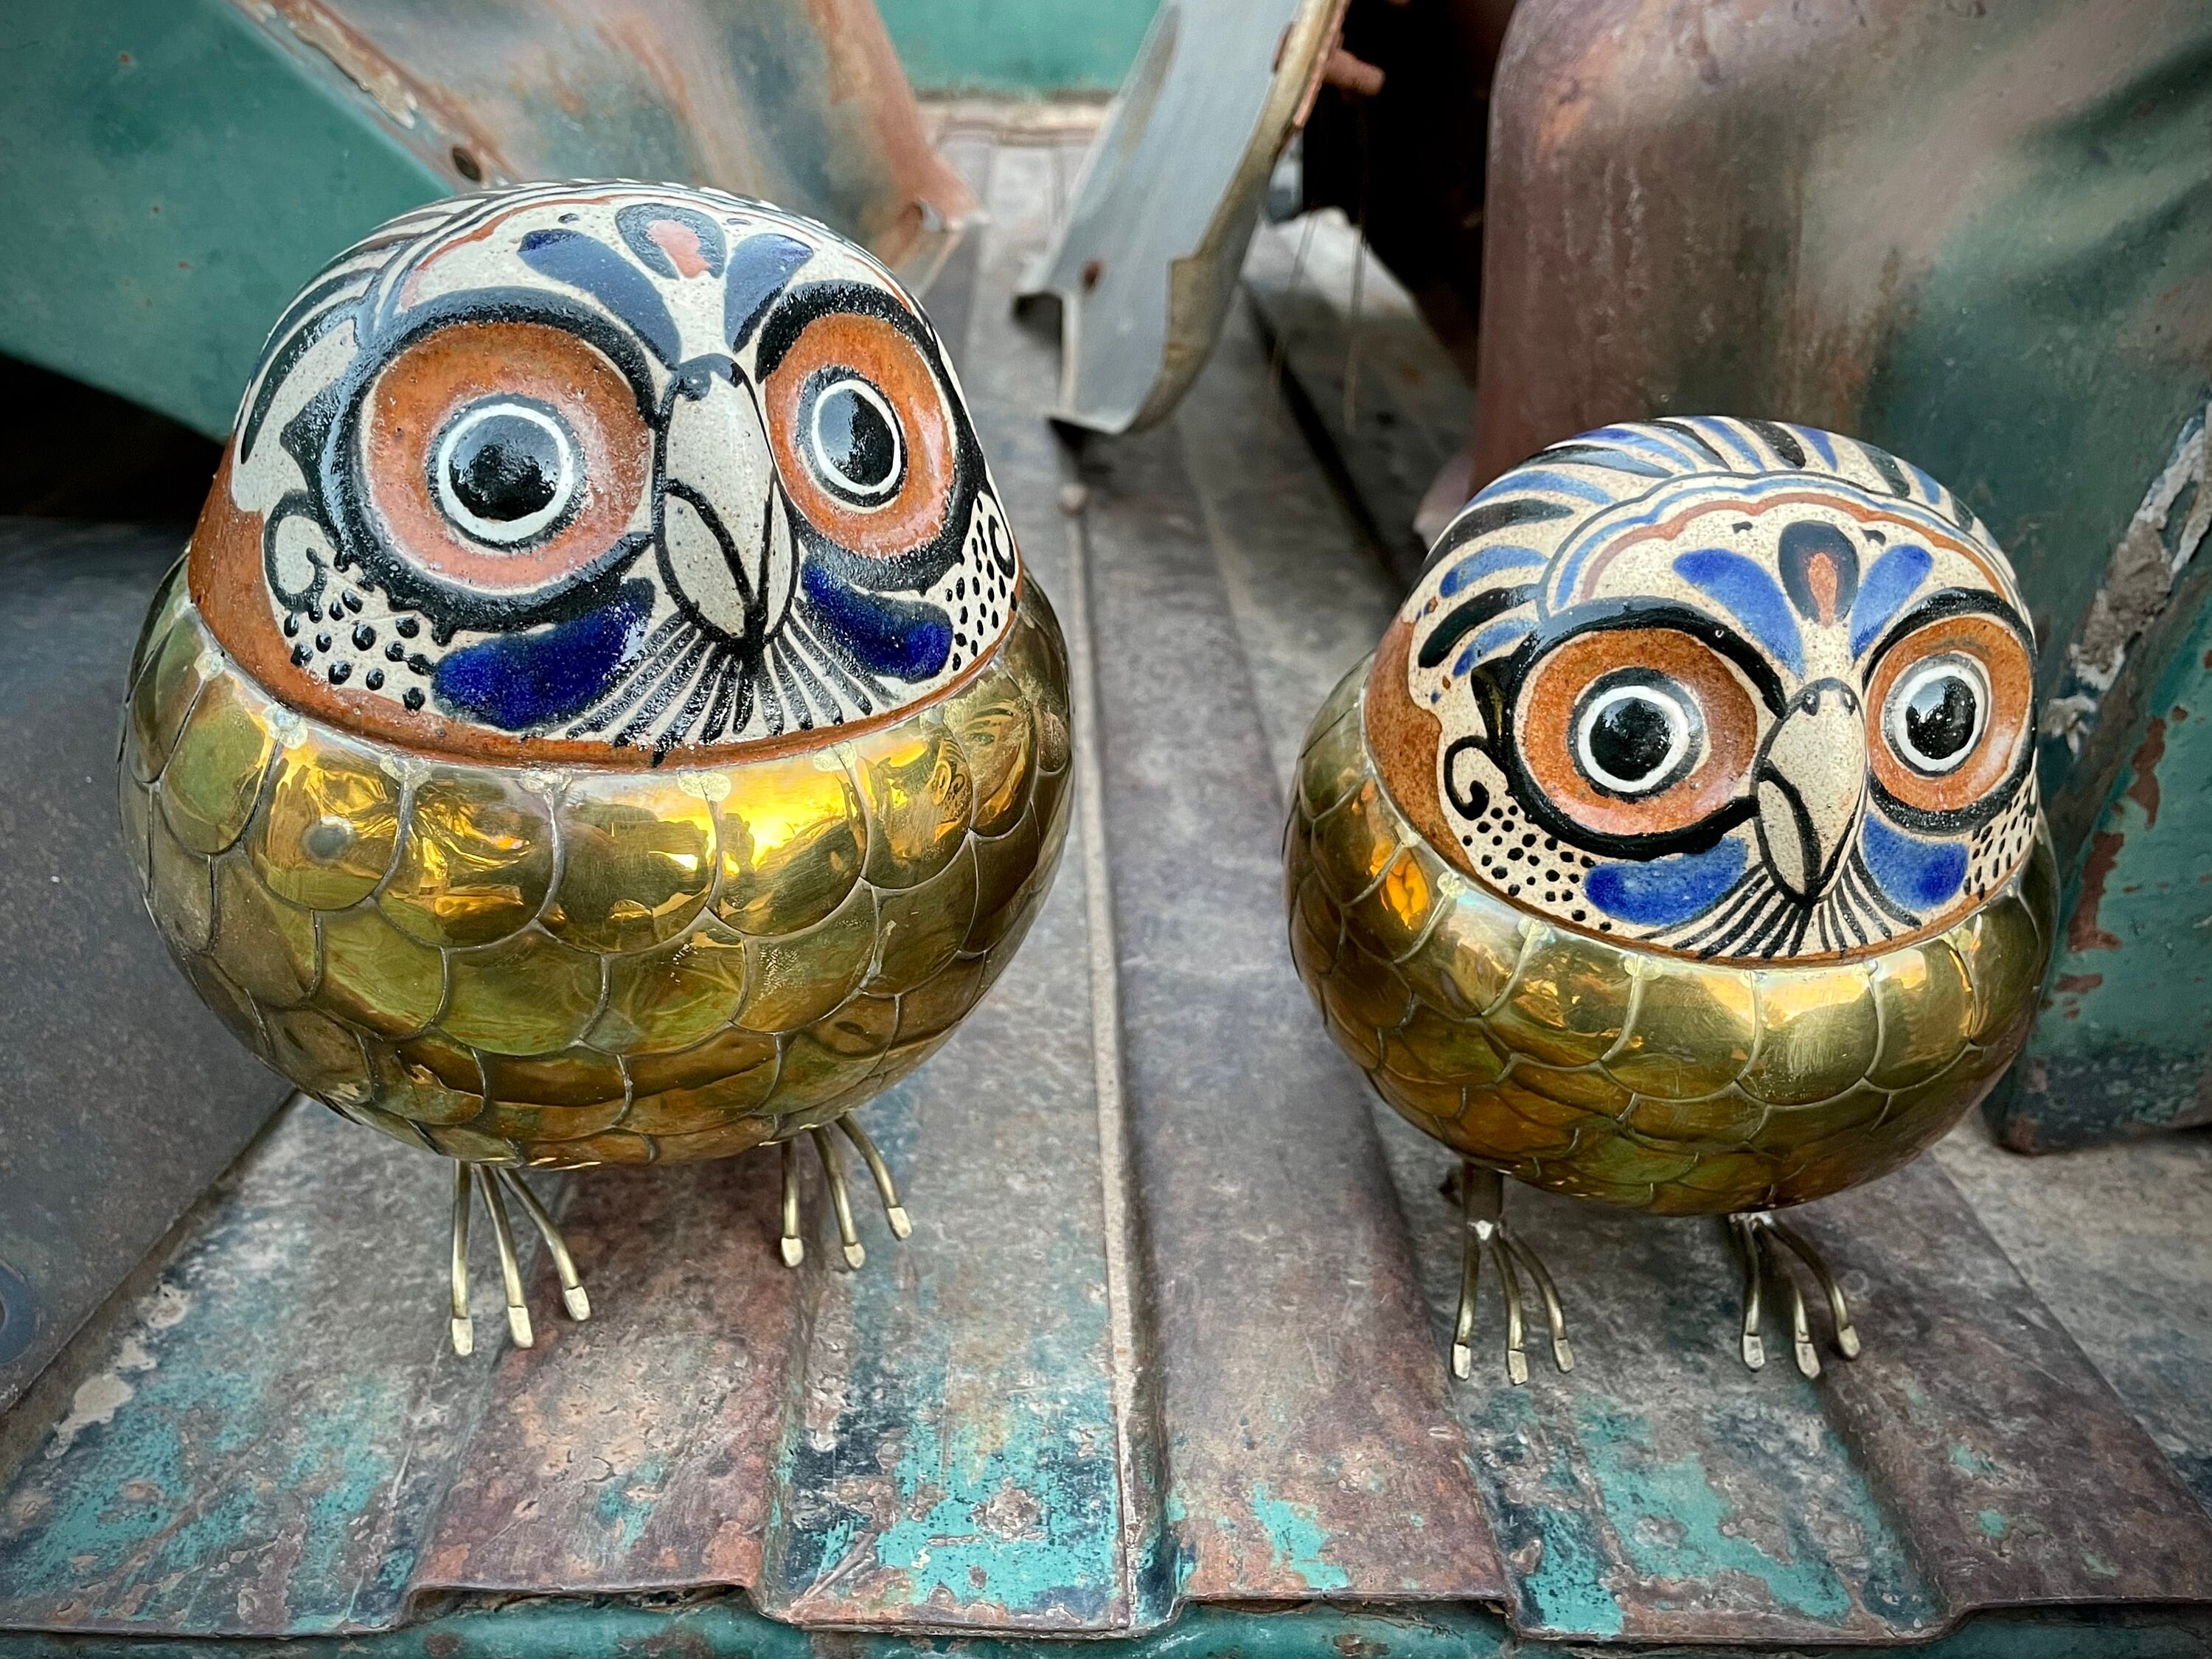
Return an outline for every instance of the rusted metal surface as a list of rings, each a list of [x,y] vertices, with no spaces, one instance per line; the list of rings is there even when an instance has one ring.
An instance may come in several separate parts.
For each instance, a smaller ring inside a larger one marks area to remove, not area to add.
[[[1280,805],[1224,589],[1171,436],[1119,444],[1086,469],[1097,501],[1090,517],[1093,609],[1115,948],[1121,966],[1126,1082],[1148,1234],[1177,1555],[1185,1593],[1199,1600],[1388,1595],[1489,1601],[1505,1583],[1445,1407],[1443,1379],[1422,1328],[1418,1286],[1358,1083],[1302,1006],[1280,939]]]
[[[1057,596],[1078,651],[1088,783],[1061,879],[1012,974],[936,1059],[871,1110],[917,1220],[902,1246],[870,1228],[862,1273],[776,1265],[773,1160],[549,1179],[593,1289],[594,1321],[545,1331],[538,1349],[460,1362],[390,1306],[437,1296],[445,1190],[392,1147],[313,1111],[295,1115],[254,1152],[138,1316],[103,1346],[80,1409],[62,1408],[0,1500],[0,1653],[82,1655],[101,1631],[230,1638],[164,1648],[245,1651],[249,1633],[291,1634],[283,1652],[464,1659],[477,1655],[899,1653],[929,1630],[1031,1659],[1076,1636],[1106,1656],[1407,1656],[1570,1651],[1663,1639],[1674,1653],[1928,1639],[1943,1659],[2201,1654],[2212,1637],[2207,1524],[2125,1413],[1932,1169],[1823,1205],[1812,1220],[1863,1313],[1867,1356],[1808,1385],[1784,1367],[1743,1372],[1730,1340],[1735,1279],[1717,1235],[1515,1197],[1571,1300],[1579,1364],[1571,1378],[1448,1384],[1437,1339],[1458,1256],[1432,1147],[1374,1112],[1302,1003],[1279,931],[1279,783],[1310,708],[1390,599],[1310,556],[1347,527],[1314,478],[1284,478],[1296,432],[1237,425],[1267,373],[1249,328],[1231,332],[1235,380],[1208,382],[1176,425],[1083,461],[1079,536],[1057,504],[1077,474],[1038,416],[1052,392],[1050,348],[1004,324],[1006,297],[1073,168],[1057,149],[1006,147],[969,161],[993,206],[961,369],[1027,559]],[[1972,1609],[2051,1597],[2090,1607],[2048,1625]]]
[[[117,702],[148,598],[176,553],[173,535],[19,520],[0,522],[0,586],[9,595],[0,655],[0,985],[6,986],[0,1039],[0,1413],[4,1410],[251,1137],[286,1091],[281,1082],[233,1046],[165,960],[133,896],[105,781],[114,764]]]
[[[2054,822],[2083,848],[2071,891],[2072,912],[2048,988],[2048,1006],[2011,1088],[1993,1104],[1992,1120],[2006,1143],[2025,1152],[2063,1150],[2106,1138],[2212,1122],[2212,764],[2206,714],[2212,712],[2212,562],[2201,556],[2212,533],[2206,414],[2202,409],[2185,422],[2112,556],[2081,635],[2069,648],[2063,693],[2049,705],[2080,754],[2068,786],[2054,798]]]
[[[665,1171],[623,1170],[569,1183],[561,1224],[594,1296],[590,1322],[547,1322],[535,1348],[502,1353],[479,1423],[419,1558],[423,1583],[484,1589],[599,1591],[758,1582],[790,1355],[804,1349],[804,1308],[812,1277],[774,1270],[767,1246],[777,1233],[778,1165],[767,1157],[689,1165]],[[412,1163],[394,1168],[393,1180],[421,1186]]]
[[[283,43],[321,56],[370,99],[398,135],[465,183],[622,174],[716,185],[806,212],[868,246],[894,267],[925,268],[944,252],[945,233],[973,213],[974,199],[935,154],[872,0],[788,0],[775,5],[717,6],[694,0],[565,0],[528,5],[491,0],[461,5],[415,0],[233,0]]]

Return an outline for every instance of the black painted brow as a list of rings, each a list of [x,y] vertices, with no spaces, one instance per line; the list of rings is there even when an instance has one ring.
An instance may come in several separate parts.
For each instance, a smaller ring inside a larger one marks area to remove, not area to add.
[[[2033,659],[2036,649],[2032,633],[2008,605],[1994,594],[1966,589],[1948,589],[1931,596],[1892,625],[1869,657],[1867,667],[1869,672],[1898,642],[1923,627],[1949,616],[1973,614],[1990,616],[2010,629]]]

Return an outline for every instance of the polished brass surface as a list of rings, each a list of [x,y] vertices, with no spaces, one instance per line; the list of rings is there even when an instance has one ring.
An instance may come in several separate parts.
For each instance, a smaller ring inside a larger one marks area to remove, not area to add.
[[[1810,1317],[1791,1258],[1812,1274],[1827,1304],[1838,1352],[1854,1358],[1860,1344],[1842,1288],[1811,1242],[1771,1213],[1898,1169],[1943,1135],[1984,1094],[2018,1052],[2032,1019],[2055,925],[2057,884],[2047,835],[2040,830],[2024,867],[1983,906],[1938,936],[1848,959],[1792,967],[1705,962],[1608,939],[1528,914],[1448,866],[1397,810],[1371,763],[1362,708],[1368,662],[1346,675],[1315,720],[1298,763],[1285,843],[1285,892],[1295,963],[1336,1039],[1395,1110],[1459,1155],[1465,1216],[1462,1287],[1450,1352],[1455,1376],[1471,1375],[1477,1291],[1486,1257],[1496,1271],[1505,1308],[1507,1381],[1526,1382],[1523,1271],[1542,1300],[1560,1370],[1572,1367],[1559,1297],[1540,1261],[1504,1221],[1502,1176],[1586,1200],[1663,1213],[1723,1215],[1744,1275],[1740,1353],[1753,1370],[1765,1364],[1764,1321],[1770,1292],[1787,1316],[1796,1364],[1808,1377],[1820,1370]]]
[[[2056,872],[2045,836],[2015,878],[1983,908],[1936,938],[1838,963],[1755,969],[1656,953],[1528,915],[1448,867],[1396,810],[1370,763],[1359,708],[1368,664],[1347,674],[1316,720],[1299,763],[1286,842],[1286,889],[1294,958],[1334,1036],[1396,1110],[1462,1156],[1530,1184],[1599,1202],[1674,1214],[1764,1211],[1814,1200],[1896,1169],[1934,1143],[1981,1097],[2017,1053],[2031,1019],[2056,916]]]
[[[210,1006],[270,1065],[340,1114],[465,1165],[568,1167],[726,1157],[836,1123],[939,1046],[1012,957],[1053,877],[1068,824],[1066,651],[1047,600],[1029,585],[1004,644],[957,691],[848,741],[827,732],[815,752],[665,771],[524,769],[432,757],[364,742],[280,706],[218,648],[173,574],[133,665],[121,771],[126,836],[154,920]],[[498,1240],[514,1341],[531,1340],[504,1194],[519,1201],[546,1241],[572,1314],[589,1308],[552,1219],[529,1190],[484,1167],[475,1186]],[[471,1187],[465,1167],[455,1185],[453,1335],[467,1350],[466,1237]],[[848,1261],[862,1256],[834,1141],[817,1136]],[[847,1122],[898,1237],[911,1230],[881,1154]],[[799,1257],[795,1166],[787,1161],[784,1255]]]

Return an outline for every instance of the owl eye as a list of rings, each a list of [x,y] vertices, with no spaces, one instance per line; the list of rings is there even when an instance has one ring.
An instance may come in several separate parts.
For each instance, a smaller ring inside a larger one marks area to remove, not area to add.
[[[1597,787],[1616,795],[1632,796],[1648,793],[1677,779],[1689,761],[1695,722],[1692,703],[1679,686],[1656,678],[1645,683],[1602,683],[1586,696],[1576,726],[1576,758],[1585,776]]]
[[[791,501],[806,524],[838,547],[865,560],[896,561],[965,526],[955,514],[961,465],[947,393],[918,337],[889,314],[846,307],[884,307],[882,297],[842,289],[808,292],[786,304],[763,331],[761,390],[769,441]]]
[[[529,541],[555,526],[575,503],[582,485],[575,440],[557,414],[539,405],[514,399],[490,398],[465,409],[449,422],[433,448],[432,486],[440,507],[456,527],[474,538],[497,546],[513,546]]]
[[[1751,767],[1760,731],[1757,704],[1741,677],[1716,650],[1690,634],[1671,627],[1613,628],[1571,634],[1533,661],[1513,696],[1514,749],[1530,788],[1562,822],[1581,833],[1645,842],[1687,831],[1731,805]]]
[[[1892,817],[1911,829],[1944,834],[1984,820],[2006,805],[2033,740],[2033,668],[2025,629],[2008,618],[1983,612],[1950,611],[1922,621],[1908,620],[1874,660],[1865,696],[1868,750],[1876,793]]]
[[[402,605],[455,626],[514,625],[635,553],[626,532],[647,490],[654,442],[635,386],[613,359],[576,331],[538,321],[464,321],[434,326],[404,343],[375,374],[352,413],[349,465],[364,532],[356,550],[366,576]]]
[[[1921,663],[1900,678],[1890,698],[1887,720],[1889,738],[1901,759],[1919,772],[1935,776],[1953,770],[1967,758],[1985,723],[1989,698],[1986,679],[1978,665],[1964,656],[1948,655]]]
[[[905,444],[897,417],[880,391],[859,374],[834,372],[820,376],[807,401],[808,460],[817,478],[836,496],[865,509],[884,502],[897,491],[905,467]]]

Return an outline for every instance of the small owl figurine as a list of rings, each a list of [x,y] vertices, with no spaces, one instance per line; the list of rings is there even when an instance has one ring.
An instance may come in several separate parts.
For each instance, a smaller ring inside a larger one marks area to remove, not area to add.
[[[1468,1222],[1453,1370],[1468,1376],[1476,1276],[1487,1251],[1506,1297],[1508,1376],[1524,1382],[1520,1270],[1540,1294],[1560,1369],[1572,1363],[1553,1280],[1502,1215],[1502,1176],[1601,1204],[1725,1218],[1744,1270],[1743,1360],[1762,1365],[1761,1281],[1787,1304],[1796,1363],[1809,1376],[1820,1367],[1791,1255],[1824,1291],[1844,1356],[1859,1349],[1845,1301],[1818,1252],[1777,1213],[1893,1170],[1927,1148],[1984,1096],[2025,1041],[2053,935],[2057,879],[2033,780],[2033,637],[2007,561],[1972,514],[1922,471],[1853,439],[1765,422],[1698,417],[1605,428],[1553,448],[1499,478],[1459,514],[1373,656],[1344,679],[1314,722],[1300,763],[1286,844],[1286,890],[1295,962],[1335,1036],[1395,1109],[1460,1155]]]
[[[1068,738],[1065,651],[1051,608],[1024,571],[944,348],[912,298],[873,260],[820,225],[714,192],[617,183],[537,185],[441,202],[392,222],[325,269],[275,326],[184,562],[158,597],[132,666],[120,771],[125,830],[155,922],[204,1000],[276,1071],[342,1115],[453,1161],[453,1343],[470,1352],[465,1247],[474,1188],[498,1242],[512,1338],[531,1343],[507,1199],[542,1232],[575,1318],[589,1305],[556,1226],[517,1170],[713,1158],[781,1145],[784,1260],[802,1259],[796,1142],[811,1138],[848,1263],[862,1264],[836,1129],[866,1166],[899,1237],[909,1231],[889,1170],[851,1114],[939,1047],[1015,951],[1052,877],[1066,832]]]

